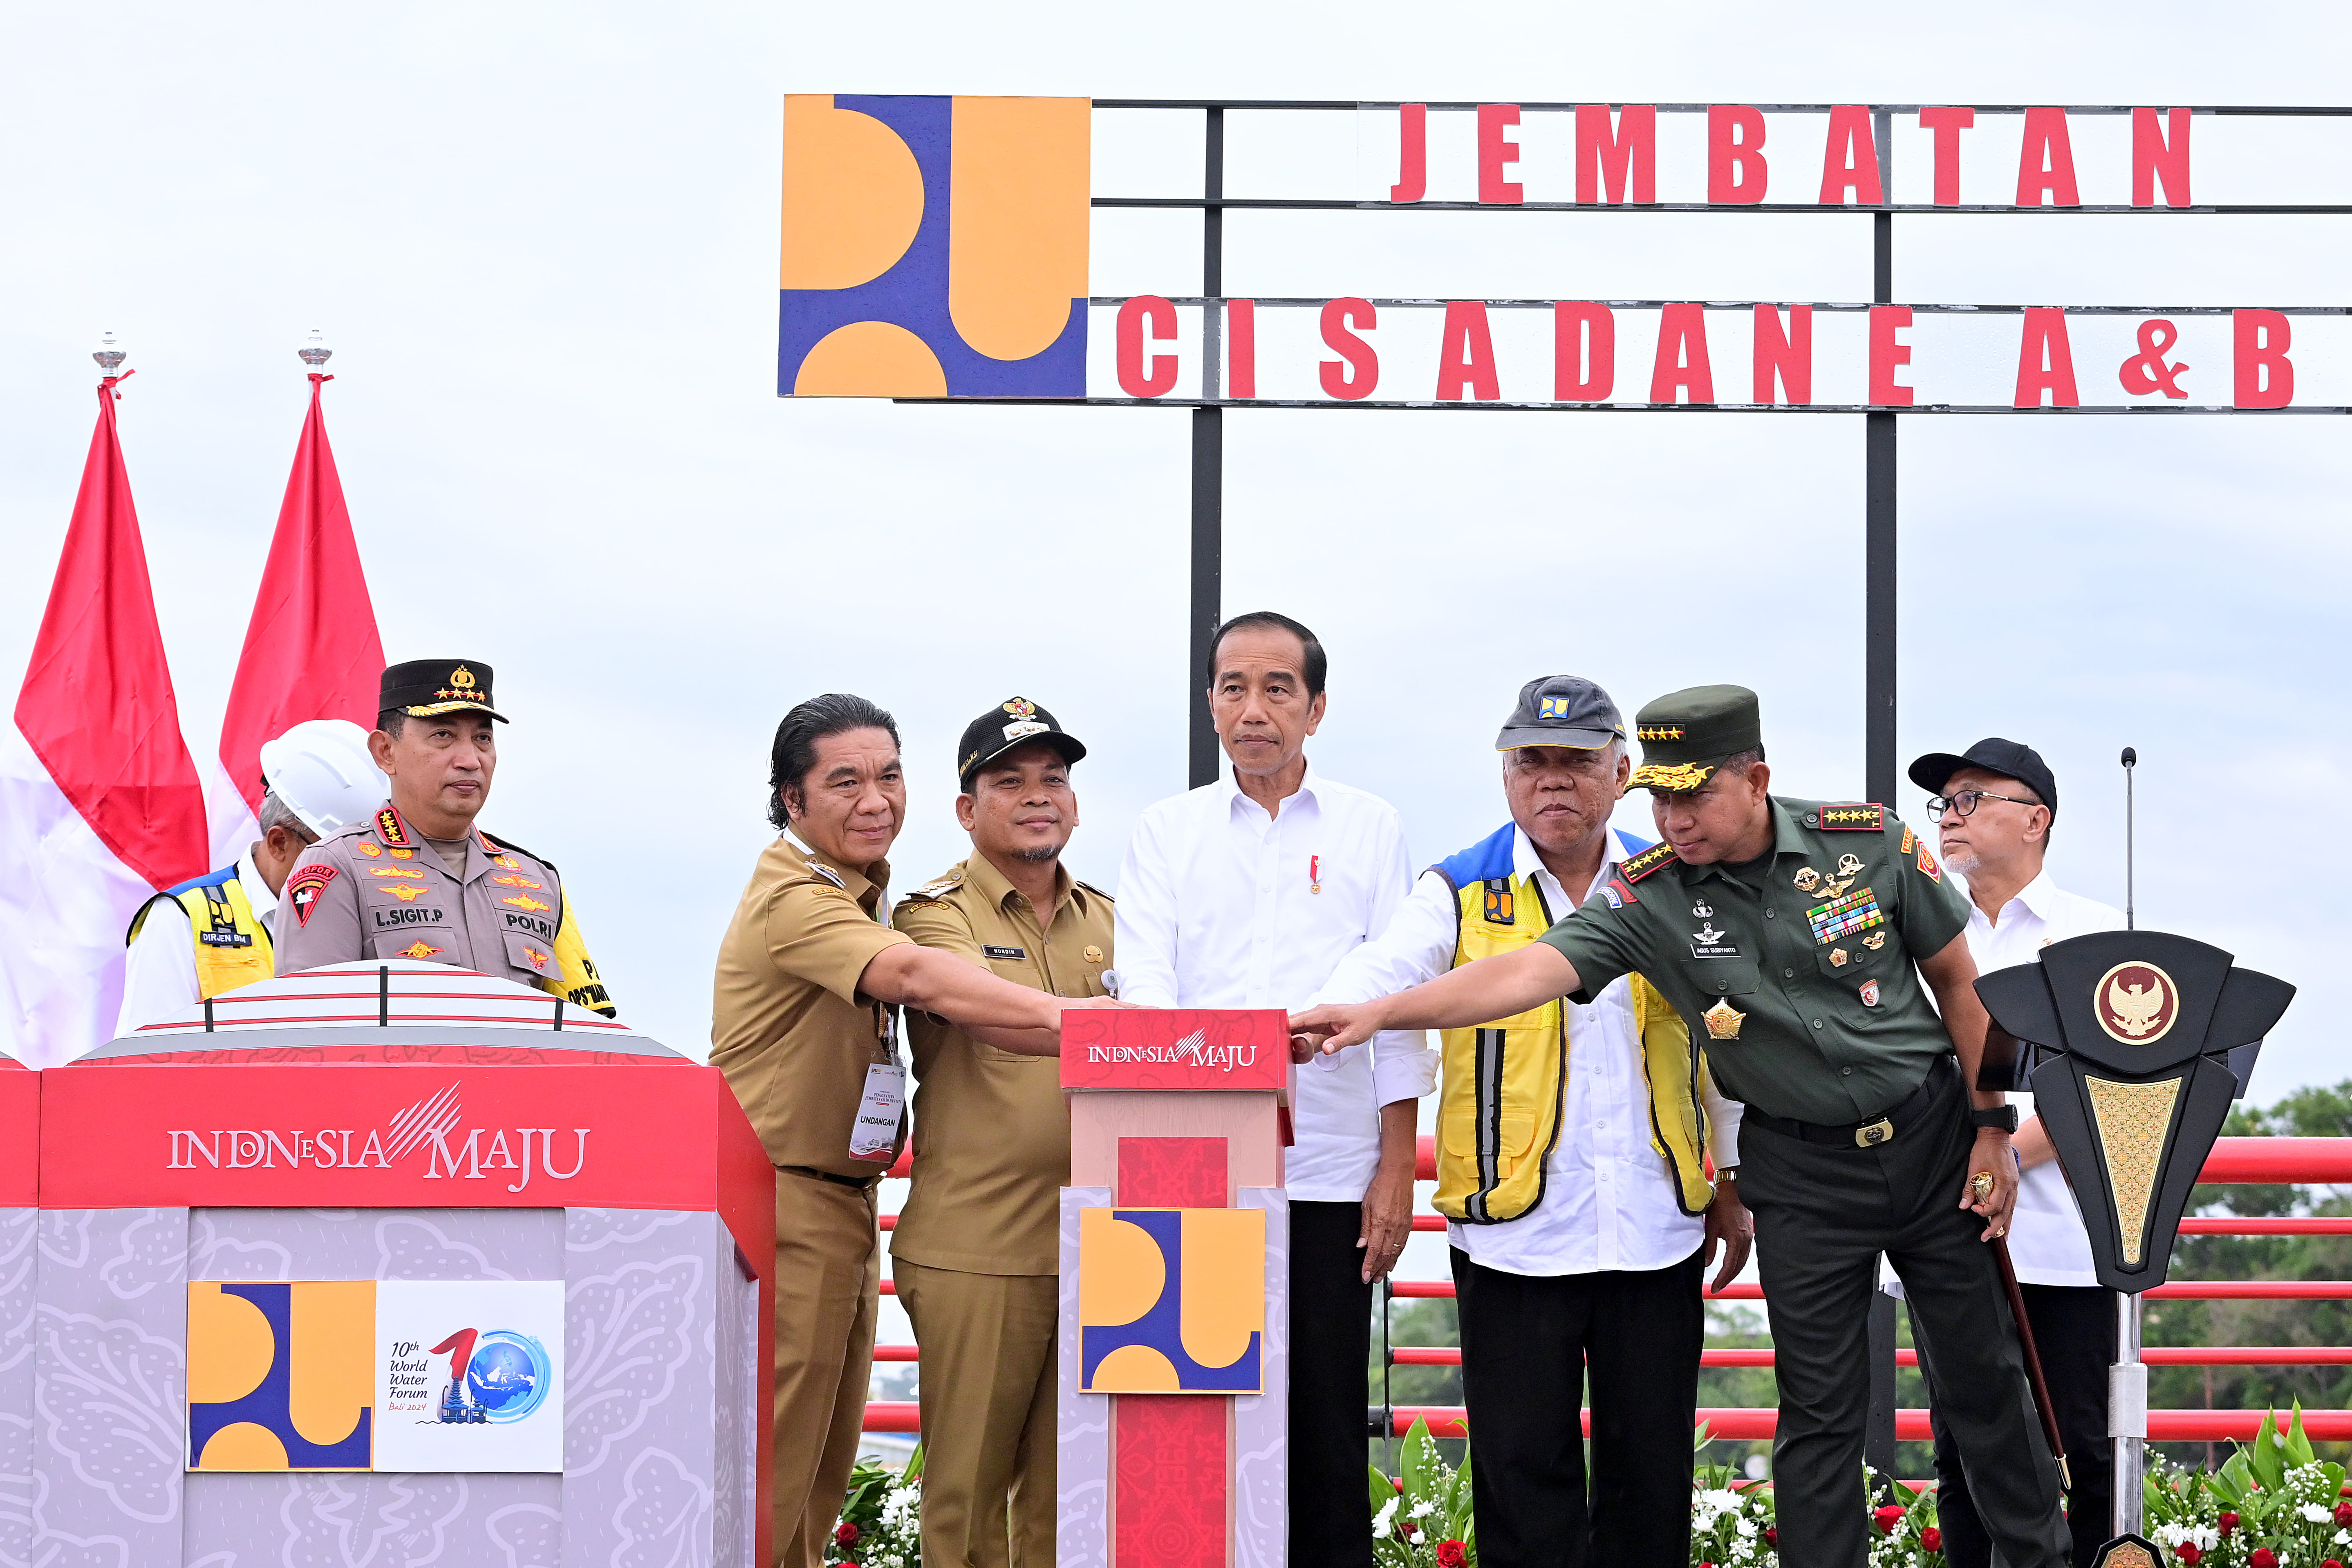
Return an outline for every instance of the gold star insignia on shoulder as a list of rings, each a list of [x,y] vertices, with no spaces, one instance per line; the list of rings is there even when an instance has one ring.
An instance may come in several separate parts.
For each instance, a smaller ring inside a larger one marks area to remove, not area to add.
[[[1821,827],[1825,830],[1853,831],[1883,831],[1885,826],[1884,806],[1875,802],[1823,806],[1819,813]]]
[[[1628,882],[1634,882],[1679,858],[1670,845],[1661,843],[1629,858],[1621,863],[1621,876]]]

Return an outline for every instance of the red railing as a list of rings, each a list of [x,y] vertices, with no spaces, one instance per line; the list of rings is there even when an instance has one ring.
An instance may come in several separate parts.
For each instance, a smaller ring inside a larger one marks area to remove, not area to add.
[[[2218,1141],[2200,1174],[2207,1184],[2352,1184],[2352,1138],[2226,1138]],[[2352,1346],[2258,1346],[2251,1347],[2149,1347],[2142,1356],[2149,1365],[2352,1365]],[[2150,1300],[2352,1300],[2352,1280],[2182,1280],[2148,1291]],[[2257,1410],[2149,1410],[2147,1417],[2151,1441],[2202,1442],[2252,1439],[2264,1412]],[[2216,1218],[2184,1218],[2183,1235],[2272,1236],[2352,1236],[2352,1216]],[[1764,1407],[1701,1408],[1696,1415],[1716,1439],[1769,1440],[1775,1433],[1778,1411]],[[1391,1413],[1397,1435],[1423,1418],[1438,1436],[1466,1436],[1461,1406],[1398,1406]],[[866,1406],[865,1431],[913,1434],[919,1430],[919,1405],[910,1402],[872,1402]],[[2305,1428],[2315,1440],[2352,1441],[2352,1411],[2305,1410]],[[1775,1364],[1772,1349],[1706,1349],[1702,1364],[1721,1367],[1769,1367]],[[1392,1347],[1390,1363],[1396,1365],[1458,1365],[1461,1352],[1452,1347]],[[1399,1280],[1390,1282],[1393,1299],[1453,1299],[1455,1288],[1447,1280]],[[1896,1412],[1897,1439],[1922,1442],[1930,1436],[1927,1411],[1909,1408]],[[1731,1284],[1709,1300],[1761,1300],[1765,1293],[1758,1284]],[[919,1352],[911,1345],[879,1345],[874,1354],[878,1362],[916,1362]],[[1433,1140],[1421,1138],[1416,1179],[1435,1180]],[[1447,1222],[1435,1214],[1418,1214],[1412,1222],[1415,1232],[1442,1232]],[[1897,1350],[1897,1365],[1916,1366],[1916,1352]],[[904,1155],[887,1175],[906,1177],[910,1161]],[[894,1294],[894,1281],[885,1279],[881,1289]],[[894,1216],[883,1217],[883,1229],[893,1228]]]

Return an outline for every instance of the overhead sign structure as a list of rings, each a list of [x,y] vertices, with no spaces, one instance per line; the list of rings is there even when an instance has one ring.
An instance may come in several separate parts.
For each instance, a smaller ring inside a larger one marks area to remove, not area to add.
[[[1191,772],[1194,785],[1216,777],[1219,754],[1197,677],[1221,609],[1222,414],[1226,407],[1861,414],[1865,420],[1865,776],[1873,797],[1894,798],[1895,763],[1896,417],[1932,415],[2286,415],[2352,413],[2352,327],[2346,306],[2257,300],[2197,306],[2080,301],[1898,301],[1893,284],[1893,221],[1899,215],[2126,216],[2352,215],[2352,110],[2341,108],[1018,99],[805,94],[784,100],[779,394],[1192,408]],[[1253,212],[1872,215],[1874,286],[1869,300],[1596,299],[1567,276],[1552,298],[1388,298],[1346,293],[1345,256],[1334,257],[1332,295],[1279,298],[1227,292],[1222,267],[1225,217]],[[1096,110],[1200,111],[1206,130],[1201,195],[1091,194],[1090,130]],[[1163,293],[1095,298],[1087,283],[1088,208],[1198,209],[1203,217],[1199,293],[1177,286],[1192,264],[1175,256]],[[1252,168],[1273,194],[1227,194],[1228,125],[1277,132],[1253,145]],[[1281,133],[1335,112],[1353,116],[1353,138]]]

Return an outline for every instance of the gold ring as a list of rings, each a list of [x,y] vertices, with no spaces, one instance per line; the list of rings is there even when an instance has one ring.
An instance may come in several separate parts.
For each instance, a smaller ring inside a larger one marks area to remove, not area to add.
[[[1970,1177],[1969,1191],[1979,1203],[1989,1201],[1995,1185],[1995,1179],[1991,1173],[1979,1171]]]

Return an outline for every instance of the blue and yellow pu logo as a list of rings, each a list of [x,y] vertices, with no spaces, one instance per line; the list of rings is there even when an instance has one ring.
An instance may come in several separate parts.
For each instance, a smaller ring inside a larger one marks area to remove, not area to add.
[[[188,1468],[193,1470],[368,1470],[372,1465],[374,1378],[375,1283],[370,1280],[284,1283],[191,1283],[188,1289]]]
[[[1539,720],[1568,719],[1571,701],[1567,696],[1543,696],[1538,698],[1538,716]]]
[[[825,95],[785,97],[778,395],[785,395],[908,396],[1084,396],[1086,375],[1090,99]]]
[[[1265,1305],[1265,1212],[1257,1209],[1084,1209],[1079,1215],[1080,1388],[1086,1393],[1177,1393],[1255,1394],[1262,1391],[1262,1341]]]

